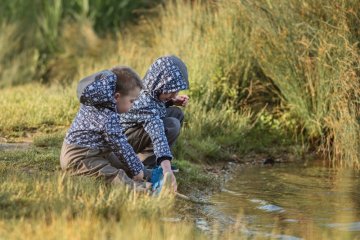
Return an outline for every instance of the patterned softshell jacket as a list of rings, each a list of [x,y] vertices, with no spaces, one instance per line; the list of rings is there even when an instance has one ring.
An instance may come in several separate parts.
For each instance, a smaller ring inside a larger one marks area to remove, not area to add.
[[[142,125],[151,138],[154,148],[154,152],[157,158],[166,157],[170,159],[173,157],[165,134],[164,125],[162,120],[166,115],[166,104],[158,99],[159,94],[164,93],[178,92],[189,88],[188,76],[185,64],[178,58],[174,56],[165,56],[157,59],[150,67],[143,80],[144,88],[141,92],[139,98],[134,103],[129,112],[121,115],[120,119],[123,127],[127,129],[138,125]]]
[[[92,75],[82,80],[79,85],[82,90],[77,94],[82,104],[66,136],[65,140],[67,144],[74,144],[90,148],[101,149],[111,149],[124,163],[129,169],[133,175],[137,175],[143,168],[143,164],[139,159],[123,133],[124,129],[120,126],[120,116],[116,111],[116,106],[114,97],[116,80],[116,75],[107,69],[98,73]]]

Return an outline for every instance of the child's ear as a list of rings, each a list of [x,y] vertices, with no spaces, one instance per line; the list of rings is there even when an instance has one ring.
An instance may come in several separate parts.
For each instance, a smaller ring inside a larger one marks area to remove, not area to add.
[[[120,93],[116,92],[118,93],[115,93],[114,97],[116,100],[120,98],[121,94],[120,96]]]

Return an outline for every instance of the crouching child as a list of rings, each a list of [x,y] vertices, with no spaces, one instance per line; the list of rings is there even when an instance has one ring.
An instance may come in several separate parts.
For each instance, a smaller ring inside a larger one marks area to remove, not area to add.
[[[170,147],[171,148],[179,135],[184,117],[183,111],[178,106],[186,106],[190,97],[186,95],[178,95],[179,91],[189,89],[188,75],[186,66],[182,60],[175,56],[165,56],[157,59],[150,67],[143,80],[144,88],[141,92],[139,97],[127,113],[121,115],[120,119],[122,126],[126,129],[125,133],[129,142],[133,147],[135,151],[146,166],[151,167],[161,166],[163,170],[164,174],[170,174],[175,192],[177,188],[176,179],[171,168],[171,161],[173,157]]]
[[[81,103],[80,108],[67,133],[61,150],[60,163],[62,169],[74,175],[85,175],[103,179],[108,183],[121,184],[136,188],[142,186],[138,181],[144,180],[144,166],[128,142],[126,137],[123,133],[124,129],[120,126],[120,113],[124,113],[128,111],[134,101],[138,96],[142,86],[139,76],[130,67],[117,67],[110,70],[106,70],[96,73],[81,80],[78,87],[77,93]]]

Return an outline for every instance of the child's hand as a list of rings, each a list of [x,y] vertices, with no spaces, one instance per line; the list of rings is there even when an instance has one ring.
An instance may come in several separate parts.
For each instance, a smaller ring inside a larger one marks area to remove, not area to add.
[[[182,106],[184,107],[188,104],[189,98],[189,96],[185,95],[179,95],[177,96],[173,99],[172,100],[174,104],[174,105],[178,106]]]
[[[171,180],[171,186],[176,193],[177,189],[177,184],[175,176],[171,169],[171,164],[169,160],[165,160],[161,162],[161,166],[163,170],[163,173],[165,178]]]

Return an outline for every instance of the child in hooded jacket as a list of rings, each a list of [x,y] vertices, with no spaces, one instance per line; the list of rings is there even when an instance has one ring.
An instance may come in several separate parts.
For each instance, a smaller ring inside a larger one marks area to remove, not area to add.
[[[120,114],[128,111],[134,100],[138,97],[142,84],[138,75],[130,67],[117,67],[110,70],[105,70],[94,74],[85,78],[79,83],[78,94],[81,104],[80,108],[72,124],[65,137],[61,152],[60,160],[61,168],[72,173],[74,175],[86,175],[104,179],[108,182],[124,184],[133,187],[135,182],[132,180],[142,180],[144,176],[144,166],[134,151],[131,145],[127,141],[123,128],[120,124]]]
[[[138,98],[127,113],[121,114],[120,120],[130,143],[142,161],[148,166],[155,166],[160,165],[163,169],[164,174],[170,173],[175,192],[176,190],[176,179],[172,171],[170,162],[173,158],[171,147],[179,135],[181,126],[184,118],[184,115],[181,109],[172,105],[185,106],[190,98],[186,95],[178,96],[179,91],[188,89],[189,85],[187,69],[182,60],[175,56],[164,56],[157,59],[149,68],[143,80],[144,89],[142,89]]]

